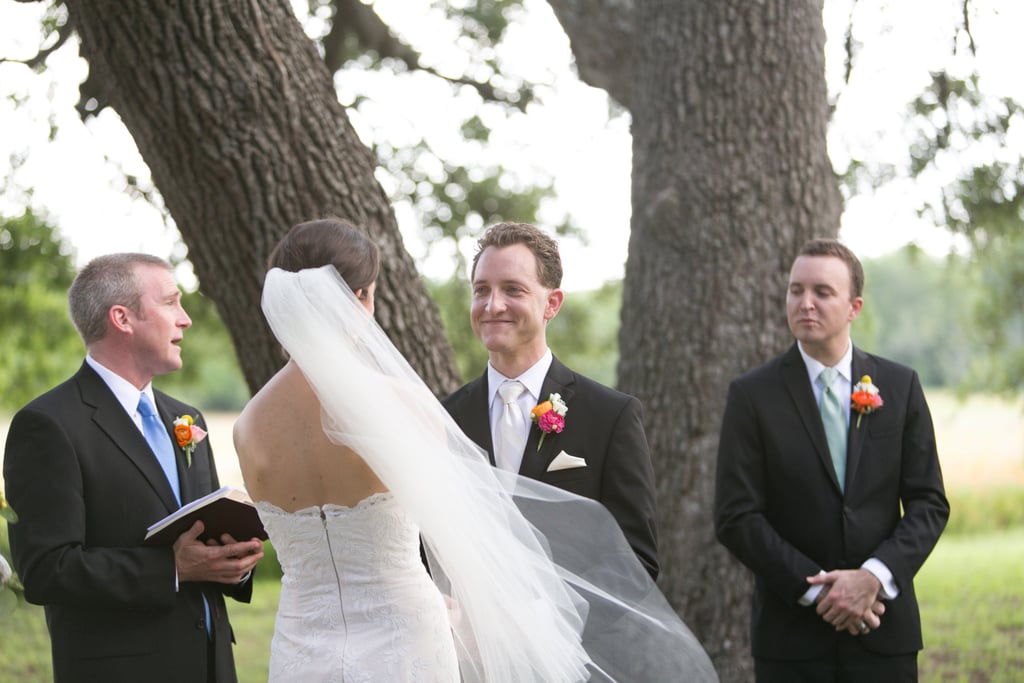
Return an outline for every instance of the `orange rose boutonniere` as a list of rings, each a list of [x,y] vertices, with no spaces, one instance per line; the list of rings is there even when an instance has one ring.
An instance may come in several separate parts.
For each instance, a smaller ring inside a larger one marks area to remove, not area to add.
[[[853,392],[851,398],[851,408],[858,413],[856,427],[859,427],[862,416],[868,414],[882,407],[883,401],[879,393],[879,389],[872,382],[870,376],[864,375],[859,382],[853,388]]]
[[[207,432],[200,427],[194,424],[194,418],[188,415],[184,415],[174,420],[173,424],[175,437],[178,446],[185,452],[187,467],[190,467],[192,454],[198,443],[202,441],[207,435]]]

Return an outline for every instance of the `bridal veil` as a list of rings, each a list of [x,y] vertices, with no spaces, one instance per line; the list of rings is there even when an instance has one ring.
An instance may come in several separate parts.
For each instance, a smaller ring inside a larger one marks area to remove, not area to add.
[[[330,439],[359,453],[419,526],[433,581],[450,603],[453,630],[463,681],[489,683],[580,681],[658,682],[673,681],[718,681],[710,660],[692,633],[677,616],[634,555],[612,516],[601,504],[490,466],[486,454],[465,436],[331,266],[292,273],[272,268],[264,281],[263,310],[272,331],[316,392],[322,407],[322,424]]]

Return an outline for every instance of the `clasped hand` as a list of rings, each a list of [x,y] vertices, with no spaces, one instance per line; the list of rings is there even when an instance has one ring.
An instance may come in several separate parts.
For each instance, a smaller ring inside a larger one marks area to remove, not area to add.
[[[180,536],[173,546],[177,574],[179,582],[192,581],[205,581],[229,584],[239,583],[254,567],[263,556],[263,543],[256,538],[246,541],[237,541],[228,534],[223,534],[219,542],[211,538],[204,543],[197,539],[204,529],[202,521],[197,521],[191,528]]]
[[[885,612],[884,604],[879,597],[881,586],[879,580],[870,572],[864,569],[836,570],[806,578],[809,584],[824,586],[816,599],[816,612],[828,623],[834,626],[837,631],[846,630],[853,635],[862,635],[880,627],[880,618]]]

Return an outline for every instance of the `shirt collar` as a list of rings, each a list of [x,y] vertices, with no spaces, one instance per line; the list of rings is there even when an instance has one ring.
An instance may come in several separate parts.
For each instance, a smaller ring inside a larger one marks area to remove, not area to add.
[[[86,355],[86,363],[98,374],[114,395],[117,400],[124,408],[128,415],[133,416],[137,414],[140,393],[145,393],[153,405],[156,406],[152,383],[147,384],[141,391],[132,384],[111,370],[107,368],[89,355]]]
[[[553,357],[552,353],[548,347],[545,353],[537,362],[518,377],[514,378],[508,378],[498,371],[488,362],[487,376],[488,380],[488,406],[492,403],[500,385],[509,380],[518,380],[524,385],[535,401],[539,401],[539,397],[541,393],[544,380],[551,365]]]
[[[834,367],[845,381],[852,384],[852,343],[848,338],[847,348],[844,354]],[[808,355],[803,348],[799,340],[797,343],[799,351],[803,359],[812,385],[816,382],[818,376],[826,366],[819,361]]]

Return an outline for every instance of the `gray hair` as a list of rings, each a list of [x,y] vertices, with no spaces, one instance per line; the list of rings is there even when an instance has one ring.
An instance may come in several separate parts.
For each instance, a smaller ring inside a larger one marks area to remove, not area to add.
[[[116,253],[98,257],[90,261],[77,275],[68,292],[68,302],[70,317],[86,347],[106,337],[108,313],[114,305],[123,305],[138,314],[142,292],[141,284],[135,270],[136,265],[153,265],[172,271],[170,264],[162,258],[142,253]]]

